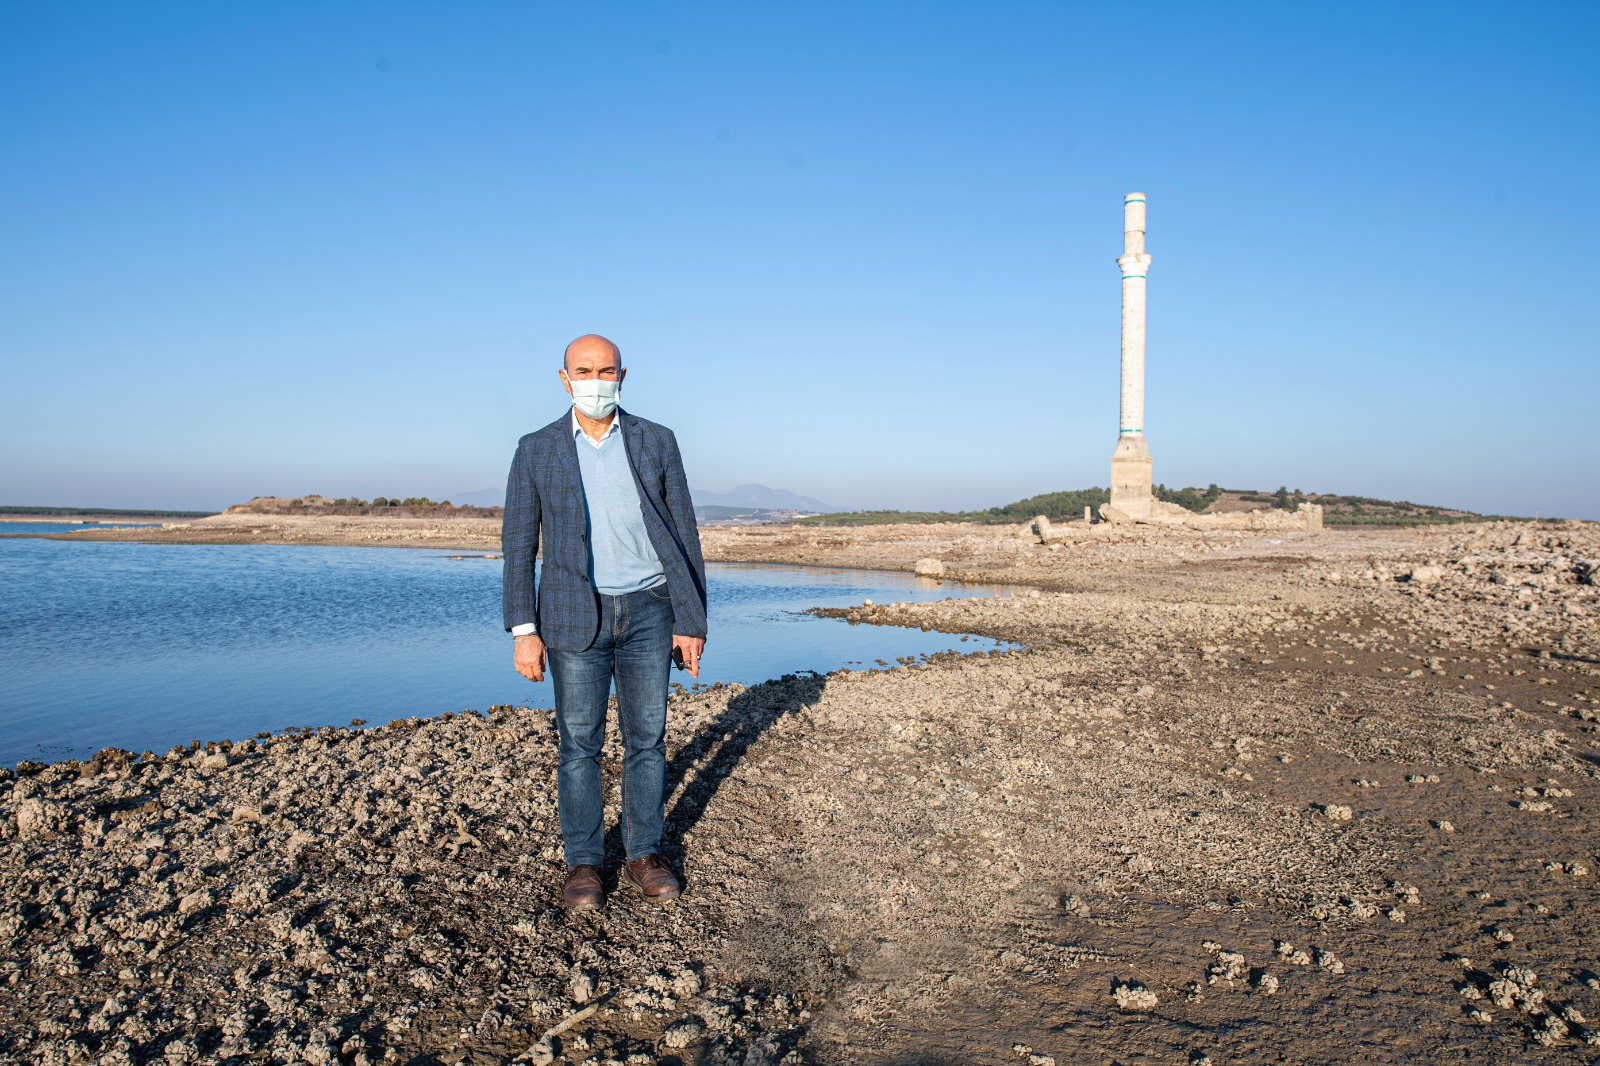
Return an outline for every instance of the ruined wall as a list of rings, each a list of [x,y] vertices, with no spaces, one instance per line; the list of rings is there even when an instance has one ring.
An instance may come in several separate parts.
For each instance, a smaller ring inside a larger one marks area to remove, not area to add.
[[[1198,514],[1176,505],[1152,499],[1146,517],[1131,516],[1110,503],[1099,508],[1101,522],[1087,527],[1075,524],[1070,528],[1078,532],[1099,530],[1117,526],[1148,525],[1201,529],[1317,531],[1324,529],[1324,511],[1321,505],[1303,501],[1295,511],[1272,509],[1220,514]],[[1064,535],[1070,536],[1065,527],[1054,526],[1046,516],[1039,516],[1034,523],[1034,531],[1046,542]]]

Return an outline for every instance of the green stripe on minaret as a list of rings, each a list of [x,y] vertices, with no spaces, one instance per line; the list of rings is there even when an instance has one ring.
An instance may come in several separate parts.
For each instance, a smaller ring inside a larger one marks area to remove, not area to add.
[[[1143,203],[1148,202],[1143,198],[1138,198],[1134,199],[1125,199],[1124,203]]]

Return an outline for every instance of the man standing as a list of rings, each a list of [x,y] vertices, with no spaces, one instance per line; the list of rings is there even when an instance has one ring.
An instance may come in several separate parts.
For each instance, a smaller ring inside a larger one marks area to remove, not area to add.
[[[567,346],[560,376],[573,407],[550,425],[521,438],[510,470],[502,531],[504,623],[513,636],[515,669],[533,682],[542,680],[548,657],[559,733],[558,805],[567,871],[561,899],[568,909],[591,909],[602,905],[603,804],[599,761],[611,684],[615,679],[619,727],[623,743],[621,830],[626,853],[623,874],[648,899],[663,903],[679,896],[681,885],[660,851],[664,817],[666,703],[671,662],[677,657],[695,678],[707,629],[704,567],[693,507],[673,432],[622,410],[616,404],[625,372],[617,345],[598,335],[584,335]],[[535,565],[542,534],[544,552],[536,590]]]

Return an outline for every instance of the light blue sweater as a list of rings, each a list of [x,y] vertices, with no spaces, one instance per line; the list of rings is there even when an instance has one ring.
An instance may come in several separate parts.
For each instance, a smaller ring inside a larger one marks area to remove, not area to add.
[[[619,419],[615,419],[597,447],[580,430],[575,441],[583,487],[588,528],[589,577],[597,592],[607,595],[623,595],[665,583],[665,570],[649,538],[642,513],[639,493],[631,471]]]

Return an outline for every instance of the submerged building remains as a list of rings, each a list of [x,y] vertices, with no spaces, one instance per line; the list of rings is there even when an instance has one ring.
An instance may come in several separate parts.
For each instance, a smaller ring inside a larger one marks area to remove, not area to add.
[[[1323,529],[1322,506],[1303,502],[1295,512],[1271,509],[1229,514],[1199,514],[1155,498],[1153,490],[1153,460],[1145,438],[1144,403],[1147,274],[1152,258],[1145,250],[1146,196],[1135,191],[1124,196],[1123,253],[1116,261],[1122,275],[1121,298],[1121,339],[1119,435],[1111,460],[1110,503],[1099,510],[1102,522],[1234,528]]]
[[[1124,250],[1117,262],[1122,274],[1121,323],[1120,401],[1119,436],[1111,459],[1110,504],[1121,514],[1136,521],[1148,519],[1152,510],[1152,460],[1144,433],[1145,312],[1147,271],[1152,257],[1145,252],[1145,195],[1131,192],[1124,197]]]

